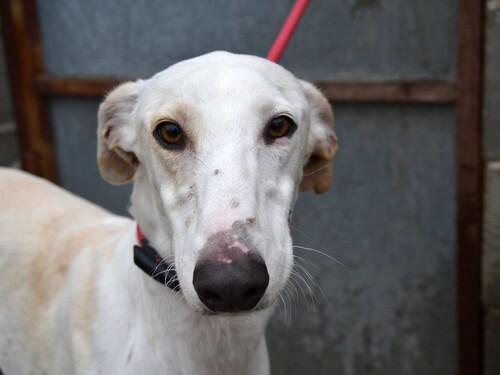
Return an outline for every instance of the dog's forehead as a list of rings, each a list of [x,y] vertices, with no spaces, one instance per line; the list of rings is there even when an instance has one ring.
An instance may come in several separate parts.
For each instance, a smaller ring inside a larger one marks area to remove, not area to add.
[[[144,93],[145,104],[150,108],[158,105],[162,105],[168,100],[174,98],[180,101],[186,101],[194,103],[205,103],[222,98],[226,99],[230,98],[241,101],[249,100],[254,101],[287,101],[293,106],[299,108],[307,103],[299,81],[289,72],[280,66],[267,60],[255,56],[239,55],[223,52],[215,52],[176,64],[157,74],[147,82]]]

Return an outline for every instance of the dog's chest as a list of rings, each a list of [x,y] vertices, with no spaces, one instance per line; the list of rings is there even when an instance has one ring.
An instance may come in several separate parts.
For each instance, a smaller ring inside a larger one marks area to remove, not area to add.
[[[260,323],[244,321],[233,321],[228,317],[201,316],[191,311],[183,305],[181,300],[175,301],[174,296],[148,297],[147,289],[132,299],[125,290],[116,284],[114,288],[107,283],[98,306],[98,317],[94,330],[96,347],[98,351],[99,373],[142,374],[197,374],[201,375],[224,374],[240,374],[253,373],[249,370],[257,355],[257,348],[264,339],[263,332],[265,321],[259,319]]]
[[[255,358],[257,347],[261,338],[246,335],[228,330],[223,327],[214,327],[210,325],[199,326],[195,324],[190,327],[178,322],[176,326],[171,326],[170,332],[165,332],[164,327],[157,329],[146,320],[130,326],[128,333],[113,343],[105,343],[106,348],[115,347],[115,352],[106,354],[102,373],[140,374],[161,373],[170,374],[197,374],[201,375],[222,374],[244,374],[249,373],[250,362]],[[113,336],[106,336],[111,340]],[[117,373],[116,369],[123,369]]]

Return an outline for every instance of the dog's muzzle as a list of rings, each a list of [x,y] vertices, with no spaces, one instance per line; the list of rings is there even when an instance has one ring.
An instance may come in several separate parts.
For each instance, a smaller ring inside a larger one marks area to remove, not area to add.
[[[258,303],[264,294],[269,283],[269,275],[264,260],[256,251],[248,249],[245,245],[233,241],[226,241],[230,237],[225,234],[219,234],[219,240],[216,246],[211,246],[205,251],[195,267],[193,275],[193,286],[203,304],[213,312],[236,312],[252,310]]]

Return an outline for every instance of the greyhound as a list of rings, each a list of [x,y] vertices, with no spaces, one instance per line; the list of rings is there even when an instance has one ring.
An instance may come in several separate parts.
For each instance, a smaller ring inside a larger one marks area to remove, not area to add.
[[[215,52],[175,64],[149,79],[124,83],[108,94],[99,109],[97,159],[102,178],[115,185],[133,182],[130,211],[133,219],[116,216],[39,178],[18,171],[0,170],[0,366],[5,375],[14,374],[252,374],[270,374],[270,368],[264,333],[275,304],[287,283],[294,263],[288,222],[299,191],[326,192],[332,179],[332,161],[339,145],[333,127],[333,113],[327,99],[312,84],[299,80],[281,66],[258,57]]]

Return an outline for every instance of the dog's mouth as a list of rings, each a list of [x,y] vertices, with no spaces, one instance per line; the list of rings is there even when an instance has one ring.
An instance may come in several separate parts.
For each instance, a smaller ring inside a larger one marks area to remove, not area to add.
[[[213,311],[204,306],[196,310],[196,313],[203,316],[221,316],[225,315],[234,316],[247,316],[267,309],[271,307],[272,303],[262,301],[258,305],[253,308],[249,310],[243,310],[245,311],[239,310],[227,311],[221,312]]]

